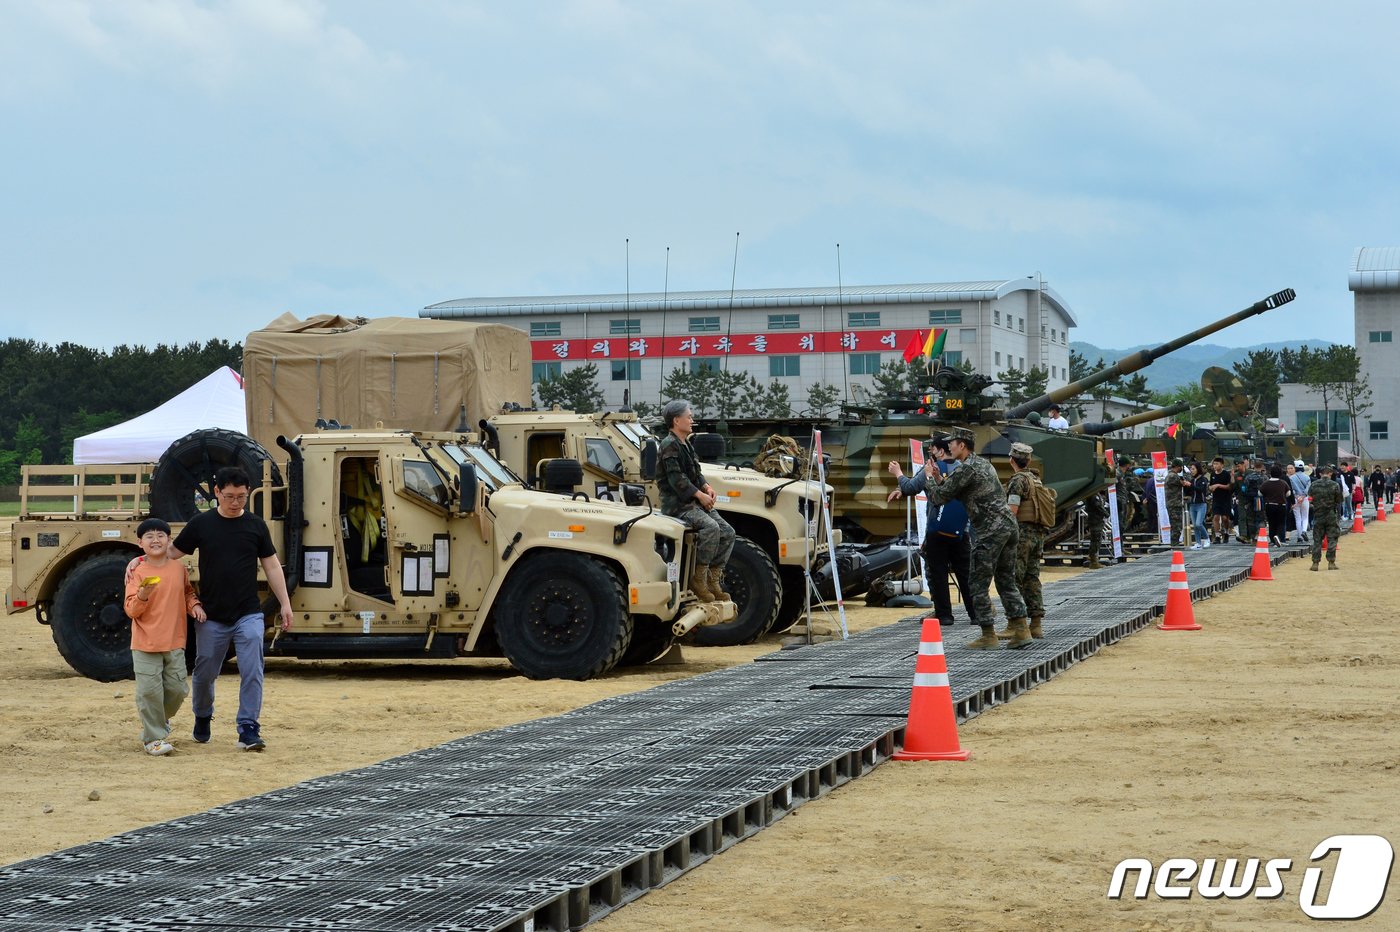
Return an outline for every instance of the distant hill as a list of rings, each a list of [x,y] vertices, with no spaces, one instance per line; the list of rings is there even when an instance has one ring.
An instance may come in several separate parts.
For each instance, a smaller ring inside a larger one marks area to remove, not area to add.
[[[1183,384],[1198,384],[1203,371],[1213,365],[1232,371],[1235,363],[1244,361],[1250,352],[1267,349],[1277,351],[1286,347],[1295,350],[1303,346],[1319,350],[1334,344],[1330,341],[1314,340],[1265,343],[1237,348],[1207,343],[1190,344],[1156,361],[1141,371],[1153,391],[1167,391]],[[1145,344],[1124,349],[1109,349],[1078,341],[1071,341],[1070,347],[1084,356],[1091,365],[1102,356],[1106,365],[1139,350],[1154,347],[1161,344]]]

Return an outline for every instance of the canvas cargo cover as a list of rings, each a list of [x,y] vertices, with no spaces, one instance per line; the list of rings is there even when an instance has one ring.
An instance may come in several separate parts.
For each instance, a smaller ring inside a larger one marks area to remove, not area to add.
[[[510,326],[420,318],[349,319],[336,315],[322,315],[302,321],[286,313],[262,329],[249,334],[244,344],[243,369],[248,433],[279,460],[284,458],[275,442],[279,433],[290,438],[311,431],[319,418],[359,428],[383,427],[452,431],[460,422],[460,406],[465,403],[469,425],[498,412],[506,401],[530,405],[530,348],[528,334]]]

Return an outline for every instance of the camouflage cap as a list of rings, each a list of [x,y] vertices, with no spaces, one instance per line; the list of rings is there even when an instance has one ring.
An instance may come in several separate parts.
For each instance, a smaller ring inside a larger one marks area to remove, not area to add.
[[[1179,458],[1173,458],[1170,465],[1174,467],[1183,467],[1184,463],[1183,459],[1178,457]]]
[[[1027,443],[1021,442],[1014,442],[1011,446],[1011,453],[1013,456],[1028,457],[1032,455],[1033,451],[1033,447]]]
[[[964,427],[955,426],[948,429],[946,436],[948,440],[959,440],[969,442],[975,442],[975,433],[969,429]]]

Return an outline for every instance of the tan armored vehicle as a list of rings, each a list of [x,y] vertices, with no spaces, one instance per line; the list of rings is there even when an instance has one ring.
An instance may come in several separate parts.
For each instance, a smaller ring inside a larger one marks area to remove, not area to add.
[[[733,622],[733,602],[697,603],[683,586],[695,557],[683,525],[648,508],[529,489],[469,433],[380,430],[322,430],[278,443],[287,453],[286,481],[261,446],[233,431],[199,431],[175,443],[154,468],[149,506],[144,494],[149,466],[26,467],[21,516],[12,531],[13,582],[5,597],[9,613],[33,609],[71,665],[86,676],[105,681],[131,676],[129,622],[121,610],[124,568],[137,551],[134,529],[152,511],[178,527],[210,499],[212,474],[222,465],[240,464],[256,478],[248,507],[268,521],[287,575],[295,619],[292,629],[270,639],[269,653],[308,658],[504,656],[526,676],[582,679],[602,674],[622,662],[649,662],[697,625]],[[67,513],[46,511],[39,500],[69,505]],[[640,488],[623,493],[642,502]]]
[[[754,469],[709,462],[704,475],[717,492],[717,509],[736,530],[736,543],[725,573],[725,587],[739,609],[734,622],[695,629],[690,639],[700,645],[725,645],[751,642],[769,631],[787,631],[801,616],[806,605],[805,568],[809,559],[824,563],[828,549],[825,534],[820,532],[822,487],[814,481],[774,478]],[[657,440],[631,411],[599,414],[531,410],[495,414],[483,425],[488,445],[496,445],[500,458],[541,487],[585,493],[593,498],[618,498],[623,483],[644,483],[649,503],[659,508],[660,499],[656,481]],[[696,450],[704,460],[706,447],[697,437]],[[580,464],[574,467],[558,465],[559,458]]]

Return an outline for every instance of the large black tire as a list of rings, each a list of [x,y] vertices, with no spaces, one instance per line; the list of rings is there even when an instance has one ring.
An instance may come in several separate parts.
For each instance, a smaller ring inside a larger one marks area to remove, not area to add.
[[[689,641],[698,646],[728,646],[751,643],[769,631],[777,617],[781,585],[776,566],[764,550],[747,538],[736,535],[734,547],[724,573],[724,588],[732,597],[738,610],[734,621],[719,625],[697,627],[690,632]]]
[[[672,631],[671,624],[652,615],[633,616],[633,635],[628,648],[619,662],[618,666],[622,667],[646,665],[660,659],[666,655],[677,640]]]
[[[629,647],[634,627],[628,611],[624,586],[602,563],[578,554],[549,551],[528,556],[516,566],[499,593],[494,611],[495,631],[504,655],[517,670],[533,679],[557,678],[583,680],[601,675],[616,666]]]
[[[779,567],[782,591],[776,620],[770,631],[771,635],[789,631],[803,616],[806,606],[805,590],[806,578],[801,567],[785,566]]]
[[[131,623],[123,609],[125,568],[135,554],[110,551],[86,558],[70,570],[58,587],[50,622],[52,636],[61,655],[78,673],[103,683],[133,678],[131,643]]]
[[[150,481],[151,514],[171,522],[186,522],[199,513],[196,491],[208,502],[213,504],[213,477],[223,466],[239,466],[247,472],[254,487],[261,485],[264,462],[273,459],[266,449],[245,434],[225,429],[211,428],[196,430],[173,442],[158,461]],[[283,481],[275,462],[272,468],[272,483],[280,485]]]

